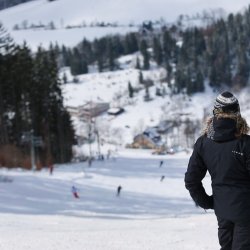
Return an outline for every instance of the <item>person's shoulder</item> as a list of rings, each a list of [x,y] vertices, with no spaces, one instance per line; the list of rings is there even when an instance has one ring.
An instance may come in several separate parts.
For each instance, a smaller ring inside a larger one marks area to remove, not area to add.
[[[241,137],[246,144],[249,145],[250,145],[250,135],[246,134],[242,135]]]
[[[205,136],[207,135],[202,135],[198,137],[195,143],[197,145],[201,145],[204,141],[204,139],[205,141],[207,137]]]
[[[250,135],[246,134],[243,134],[241,137],[244,141],[249,142],[250,142]]]
[[[241,145],[242,149],[248,157],[250,154],[250,136],[246,134],[245,134],[241,136]]]
[[[200,152],[204,143],[204,141],[206,137],[205,135],[200,135],[202,136],[199,136],[195,142],[193,147],[194,151]]]

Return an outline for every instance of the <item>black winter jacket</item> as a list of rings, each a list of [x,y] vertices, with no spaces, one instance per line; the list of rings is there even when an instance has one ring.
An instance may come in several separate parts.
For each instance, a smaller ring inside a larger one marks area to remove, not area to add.
[[[209,138],[205,135],[202,136],[196,141],[192,155],[189,161],[188,168],[185,177],[185,185],[196,204],[205,209],[214,209],[217,216],[221,218],[233,221],[239,221],[250,220],[250,136],[246,135],[243,135],[239,138],[235,138],[236,124],[232,119],[214,119],[214,126],[213,137]],[[206,193],[202,184],[202,179],[205,177],[207,170],[211,176],[213,196],[208,196]]]

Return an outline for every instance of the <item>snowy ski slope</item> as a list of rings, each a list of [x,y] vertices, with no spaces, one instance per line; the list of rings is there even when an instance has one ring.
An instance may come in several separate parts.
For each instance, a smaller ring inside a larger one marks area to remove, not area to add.
[[[110,159],[103,162],[95,161],[90,169],[86,163],[81,163],[56,166],[54,173],[51,177],[46,169],[41,172],[31,172],[19,170],[0,170],[1,177],[6,177],[13,182],[0,182],[0,197],[1,201],[0,208],[0,248],[6,250],[24,250],[29,249],[40,250],[44,249],[51,250],[100,250],[156,250],[192,250],[204,249],[213,250],[218,248],[216,220],[212,212],[205,213],[202,209],[196,208],[190,198],[184,186],[183,180],[189,155],[164,156],[160,158],[155,156],[151,156],[141,150],[134,152],[119,152],[119,156],[114,159]],[[73,184],[78,190],[80,199],[75,199],[70,192]],[[122,186],[121,196],[116,198],[116,189],[118,185]],[[211,193],[209,178],[205,178],[205,185]],[[160,160],[164,161],[163,167],[159,167]],[[160,178],[165,174],[165,178],[161,183]]]

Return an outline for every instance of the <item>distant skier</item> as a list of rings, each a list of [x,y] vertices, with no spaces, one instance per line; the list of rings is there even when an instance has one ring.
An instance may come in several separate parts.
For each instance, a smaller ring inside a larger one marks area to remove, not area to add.
[[[89,158],[88,161],[88,166],[91,167],[92,163],[92,158]]]
[[[111,155],[111,150],[109,149],[107,153],[107,159],[109,159]]]
[[[117,188],[117,192],[116,196],[120,197],[118,196],[120,196],[120,191],[121,193],[122,186],[119,185]]]
[[[159,167],[162,167],[164,162],[163,163],[163,159],[162,161],[161,159]]]
[[[78,199],[79,198],[80,198],[76,187],[74,186],[72,186],[72,190],[71,188],[73,196]]]
[[[103,154],[99,154],[101,155],[98,155],[98,160],[103,161],[104,161],[104,158]]]
[[[53,174],[54,167],[52,163],[50,164],[49,165],[49,169],[50,175],[54,175]]]
[[[162,174],[160,181],[162,182],[165,178],[164,174],[163,176]]]

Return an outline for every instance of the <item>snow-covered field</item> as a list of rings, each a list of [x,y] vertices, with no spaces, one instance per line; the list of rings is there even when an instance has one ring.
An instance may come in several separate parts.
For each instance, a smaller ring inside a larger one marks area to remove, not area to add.
[[[58,0],[51,2],[47,0],[38,0],[18,5],[0,12],[0,20],[11,34],[17,44],[22,44],[24,40],[35,51],[40,44],[47,48],[50,42],[57,43],[60,45],[73,46],[80,42],[84,37],[90,40],[104,35],[118,33],[124,34],[129,31],[138,30],[137,24],[141,25],[144,20],[165,20],[167,23],[176,22],[178,15],[193,15],[201,13],[205,10],[208,12],[212,11],[214,16],[219,15],[219,17],[224,16],[226,12],[236,12],[244,10],[250,2],[246,0],[231,1],[223,0],[218,1],[214,0],[207,1],[195,0],[184,1],[184,0],[175,1],[167,0],[150,0],[146,1],[140,0],[129,0],[125,1],[119,0],[97,0],[93,1],[73,0]],[[86,28],[64,29],[68,26],[76,26],[96,24],[98,22],[105,22],[116,23],[119,25],[126,25],[127,27],[110,28]],[[48,30],[48,28],[34,29],[26,29],[33,25],[37,26],[42,25],[48,26],[52,21],[56,30]],[[188,25],[193,25],[197,22],[190,21]],[[226,10],[224,11],[214,11],[219,8]],[[12,29],[18,24],[19,30]],[[135,27],[128,27],[131,23]]]
[[[10,32],[12,37],[16,43],[22,45],[25,41],[32,51],[36,51],[39,45],[45,48],[49,48],[50,44],[57,44],[60,46],[64,45],[69,47],[73,47],[80,43],[84,38],[88,39],[90,41],[103,37],[103,36],[119,34],[124,35],[129,32],[138,31],[138,27],[102,27],[104,28],[98,27],[90,28],[89,26],[84,28],[68,29],[46,30],[34,30],[12,31]]]
[[[13,182],[0,182],[0,248],[6,250],[25,250],[29,249],[40,250],[64,250],[68,249],[75,250],[129,250],[133,249],[140,250],[161,250],[165,249],[176,250],[199,250],[204,249],[211,250],[218,249],[216,219],[212,212],[205,213],[202,209],[196,208],[185,189],[183,180],[189,156],[185,154],[179,155],[157,157],[141,151],[122,151],[117,158],[101,161],[95,161],[92,166],[88,167],[87,163],[79,163],[56,166],[52,176],[45,170],[38,172],[32,172],[20,170],[12,170],[0,169],[1,180],[6,179]],[[70,190],[73,185],[77,188],[80,198],[74,198]],[[120,198],[116,196],[116,190],[120,184],[122,187]],[[210,193],[210,179],[206,178],[205,185]],[[164,161],[163,167],[159,167],[160,160]],[[166,176],[164,180],[160,181],[162,175]]]

